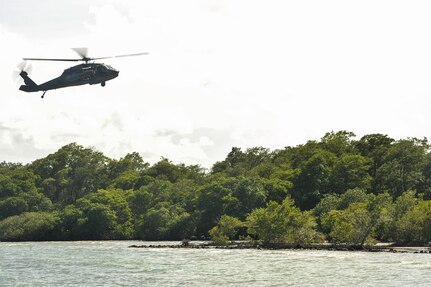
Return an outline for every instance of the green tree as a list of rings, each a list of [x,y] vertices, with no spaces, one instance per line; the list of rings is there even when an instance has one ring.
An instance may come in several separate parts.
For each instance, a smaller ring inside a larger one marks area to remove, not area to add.
[[[342,131],[326,133],[322,138],[320,143],[323,148],[324,149],[334,154],[339,157],[347,153],[355,153],[355,142],[351,139],[357,136],[352,132],[342,130]]]
[[[313,208],[321,199],[324,195],[330,193],[329,184],[333,166],[336,159],[335,155],[326,151],[319,151],[302,164],[304,165],[300,167],[300,172],[293,180],[294,185],[293,190],[293,197],[298,206],[303,210],[308,210]]]
[[[397,233],[394,239],[398,242],[403,243],[407,243],[428,244],[431,240],[431,201],[421,201],[412,208],[406,211],[404,215],[397,221]]]
[[[341,195],[340,195],[339,199],[340,199],[336,209],[342,210],[348,208],[349,205],[354,203],[369,202],[375,197],[371,194],[367,194],[365,190],[358,188],[353,188],[355,189],[350,189]]]
[[[165,179],[161,178],[156,178],[148,184],[144,186],[141,187],[140,190],[144,191],[150,194],[151,194],[152,205],[155,205],[160,202],[170,202],[171,199],[173,195],[173,183]]]
[[[370,167],[368,159],[360,155],[345,154],[343,155],[335,161],[334,166],[331,173],[329,187],[330,190],[335,193],[344,193],[346,190],[356,188],[366,189],[370,188],[371,181],[372,179],[368,172]]]
[[[273,161],[276,166],[280,167],[285,166],[283,167],[288,167],[292,169],[296,169],[300,167],[313,156],[318,153],[322,151],[320,143],[315,141],[309,141],[305,144],[296,146],[297,147],[287,147],[282,150],[276,151],[273,156]]]
[[[187,165],[181,164],[176,165],[172,163],[172,162],[165,158],[164,158],[146,170],[145,174],[157,179],[163,180],[167,180],[173,183],[177,182],[178,180],[186,178],[187,179],[199,180],[203,178],[205,174],[204,169],[197,165],[185,166]]]
[[[370,134],[364,136],[358,141],[355,143],[356,147],[360,154],[370,160],[370,166],[369,173],[372,178],[375,178],[378,169],[381,167],[385,160],[386,155],[394,140],[386,135],[380,134]],[[377,187],[372,181],[371,191],[374,193],[378,193]]]
[[[50,238],[50,234],[54,229],[59,222],[59,217],[55,213],[39,212],[29,212],[18,215],[12,216],[0,221],[0,241],[26,241],[30,240],[34,241],[41,240],[45,240]]]
[[[36,184],[37,176],[36,174],[24,167],[18,166],[12,168],[6,167],[0,167],[0,199],[12,196],[17,196],[21,194],[37,190]]]
[[[28,205],[26,201],[21,197],[9,197],[4,200],[0,201],[0,220],[1,220],[10,216],[20,214],[28,210]]]
[[[340,210],[332,210],[323,215],[322,224],[326,230],[329,230],[329,235],[332,241],[336,243],[343,243],[362,246],[366,243],[371,243],[375,238],[375,233],[379,226],[388,220],[388,209],[390,209],[391,200],[388,194],[380,194],[365,202],[352,202],[346,209]]]
[[[248,228],[247,232],[252,235],[254,235],[266,245],[276,243],[307,243],[320,241],[321,237],[315,229],[316,225],[315,219],[310,212],[302,212],[297,208],[296,208],[292,199],[287,198],[280,204],[272,201],[268,203],[267,208],[260,208],[253,210],[246,220],[246,224]]]
[[[426,140],[421,140],[412,138],[414,139],[402,140],[398,141],[392,144],[388,150],[384,158],[384,163],[377,169],[375,179],[376,192],[388,191],[395,199],[405,191],[410,190],[415,190],[424,180],[423,172],[425,165],[426,154],[429,146]]]
[[[180,207],[175,205],[171,205],[167,203],[160,203],[160,204],[148,210],[137,223],[136,231],[138,237],[147,240],[168,240],[166,239],[180,240],[186,238],[190,238],[195,232],[195,225],[193,219],[190,214]]]
[[[232,192],[228,183],[228,179],[224,178],[219,178],[202,186],[198,191],[198,196],[196,204],[196,213],[198,214],[199,220],[197,224],[197,231],[199,235],[203,235],[207,233],[209,229],[216,225],[220,218],[223,213],[223,209],[226,199],[232,199],[232,196],[228,195]]]
[[[238,176],[244,173],[244,170],[239,166],[244,160],[245,156],[244,152],[241,151],[241,148],[235,147],[233,147],[231,151],[227,156],[226,159],[220,162],[217,162],[213,165],[212,169],[212,173],[223,173],[227,176]]]
[[[232,183],[230,196],[234,198],[237,204],[230,204],[226,196],[223,211],[228,214],[236,217],[240,219],[245,219],[246,215],[250,213],[253,209],[264,206],[267,196],[267,190],[264,189],[264,181],[259,178],[247,178],[239,177],[241,178],[232,179],[231,183]]]
[[[78,240],[87,239],[84,234],[85,230],[85,225],[89,219],[84,215],[84,210],[78,208],[73,205],[68,205],[61,210],[59,214],[60,218],[60,223],[55,233],[57,238],[65,240]]]
[[[367,194],[364,190],[356,188],[357,189],[348,189],[345,193],[340,195],[336,194],[329,194],[324,197],[316,206],[312,211],[317,218],[318,225],[320,231],[324,232],[325,234],[329,234],[331,230],[329,225],[322,222],[330,211],[344,210],[354,203],[367,203],[371,200],[373,196],[369,194]]]
[[[132,237],[134,232],[133,227],[133,218],[131,210],[128,203],[134,192],[130,190],[126,191],[119,189],[113,189],[103,190],[90,194],[80,200],[77,206],[84,211],[83,212],[87,218],[84,228],[87,234],[90,233],[93,237],[100,233],[103,238],[101,239],[127,239]],[[102,225],[105,228],[101,228]]]
[[[99,152],[89,148],[85,148],[74,143],[63,147],[53,154],[49,155],[45,158],[37,160],[30,164],[29,167],[32,171],[40,176],[40,183],[43,193],[51,199],[54,203],[59,203],[63,206],[74,203],[80,198],[90,193],[96,192],[97,189],[106,187],[108,182],[107,164],[109,159]]]
[[[139,186],[139,184],[141,177],[136,171],[131,170],[127,170],[114,179],[110,186],[111,188],[124,189],[124,190],[133,189]]]
[[[237,218],[226,215],[222,215],[218,224],[209,231],[212,240],[218,245],[226,245],[235,237],[237,233],[239,228],[241,228],[244,224]]]
[[[366,232],[371,223],[371,217],[368,211],[366,203],[354,203],[344,210],[333,210],[328,212],[323,219],[323,225],[329,227],[329,235],[332,241],[336,243],[344,243],[356,245],[360,245],[363,241],[368,239],[369,234]]]
[[[82,211],[83,218],[78,219],[79,227],[79,233],[82,237],[82,239],[102,240],[111,239],[121,239],[116,236],[116,222],[117,218],[115,213],[109,206],[99,203],[94,203],[84,198],[79,200],[77,204]]]
[[[133,153],[129,153],[124,157],[117,160],[112,160],[108,162],[108,171],[110,178],[116,178],[121,174],[127,171],[133,171],[137,173],[144,172],[150,165],[144,161],[139,153],[135,152],[131,152]]]
[[[35,190],[33,190],[28,192],[22,193],[17,196],[8,197],[3,200],[0,200],[0,220],[9,216],[18,215],[24,212],[35,211],[33,212],[42,211],[50,211],[53,209],[51,201],[42,194]]]
[[[215,179],[211,182],[203,186],[199,191],[196,206],[200,219],[198,223],[198,233],[201,235],[206,234],[212,227],[216,225],[222,215],[224,214],[239,218],[240,220],[244,220],[245,218],[253,209],[264,206],[267,198],[267,192],[264,188],[264,180],[259,178],[247,178],[243,177],[233,178],[222,178]]]
[[[395,241],[399,243],[406,244],[414,243],[419,244],[428,243],[431,239],[431,232],[429,232],[431,225],[431,201],[424,200],[420,197],[417,197],[414,191],[407,191],[397,198],[395,201],[392,213],[392,221],[387,224],[387,237],[386,239]]]
[[[290,196],[290,191],[293,187],[293,183],[287,180],[285,180],[277,178],[271,178],[263,181],[264,188],[267,192],[268,193],[267,200],[270,201],[274,201],[278,203],[281,203],[289,194]]]
[[[38,191],[36,184],[37,176],[26,168],[18,165],[14,165],[11,167],[0,167],[0,220],[13,215],[18,215],[24,212],[35,211],[52,211],[52,205],[51,201]]]
[[[425,156],[424,159],[424,164],[422,172],[423,177],[421,181],[417,186],[416,184],[417,190],[416,188],[417,192],[424,195],[424,199],[430,200],[431,198],[431,153],[428,152]]]
[[[135,219],[135,221],[143,215],[153,204],[153,194],[148,191],[145,187],[142,187],[138,190],[134,190],[133,193],[129,199],[129,206],[132,212]]]
[[[212,168],[212,174],[220,174],[226,177],[249,176],[253,176],[260,175],[258,176],[268,177],[271,170],[272,169],[271,162],[273,154],[267,148],[259,147],[250,148],[243,152],[239,147],[233,147],[231,151],[228,155],[225,160],[215,163]]]

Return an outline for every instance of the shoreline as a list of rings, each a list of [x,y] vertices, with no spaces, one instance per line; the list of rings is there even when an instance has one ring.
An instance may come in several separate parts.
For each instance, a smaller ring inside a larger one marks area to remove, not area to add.
[[[55,240],[31,241],[1,241],[0,243],[53,242],[93,242],[126,241],[139,243],[143,244],[132,244],[127,246],[127,248],[160,249],[164,248],[167,249],[245,249],[268,250],[296,250],[347,251],[378,252],[401,253],[431,254],[431,245],[402,245],[394,243],[378,243],[375,245],[366,245],[362,246],[343,244],[324,243],[304,244],[269,244],[265,245],[257,242],[243,241],[234,241],[226,245],[217,245],[211,241],[189,241],[185,240],[181,241],[141,241],[134,239],[130,240]]]
[[[268,250],[312,250],[335,251],[351,251],[374,252],[406,253],[431,254],[431,247],[427,246],[401,246],[393,244],[383,244],[359,246],[354,245],[338,244],[325,243],[317,244],[274,244],[264,245],[251,242],[233,242],[227,245],[216,245],[212,242],[204,242],[200,241],[196,242],[191,241],[189,242],[179,242],[179,244],[153,244],[131,245],[128,248],[146,248],[150,249],[161,248],[184,249],[245,249]]]

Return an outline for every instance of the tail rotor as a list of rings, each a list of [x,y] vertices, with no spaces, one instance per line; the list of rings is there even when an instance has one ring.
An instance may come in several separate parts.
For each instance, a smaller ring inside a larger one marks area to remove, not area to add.
[[[21,76],[30,74],[32,70],[32,65],[26,62],[27,61],[23,61],[17,65],[17,69],[13,72],[13,78],[14,80],[18,80],[20,77]]]

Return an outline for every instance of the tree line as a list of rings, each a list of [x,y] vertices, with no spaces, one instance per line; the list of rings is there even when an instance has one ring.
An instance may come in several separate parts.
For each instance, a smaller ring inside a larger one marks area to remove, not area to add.
[[[396,140],[382,134],[370,134],[357,139],[354,133],[346,131],[328,132],[320,140],[272,151],[261,146],[243,150],[234,146],[224,160],[217,162],[208,170],[198,165],[175,164],[165,158],[151,165],[135,152],[118,159],[109,158],[97,150],[72,143],[61,148],[56,152],[26,165],[6,162],[0,163],[0,241],[35,240],[89,240],[132,239],[155,240],[212,239],[219,244],[225,244],[234,239],[258,240],[265,244],[282,243],[308,243],[325,241],[357,245],[370,244],[379,241],[407,244],[425,244],[431,241],[431,156],[427,139],[411,138]]]

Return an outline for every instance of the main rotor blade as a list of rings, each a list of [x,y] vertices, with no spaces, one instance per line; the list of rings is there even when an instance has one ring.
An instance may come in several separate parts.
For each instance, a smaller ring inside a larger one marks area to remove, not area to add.
[[[150,54],[147,52],[143,52],[141,53],[129,54],[113,56],[104,57],[92,58],[90,59],[92,60],[96,60],[112,58],[117,58],[124,57],[137,56]]]
[[[87,48],[73,48],[73,50],[81,56],[82,56],[82,59],[68,59],[48,58],[23,58],[23,60],[40,61],[59,61],[74,62],[83,61],[88,62],[88,61],[104,59],[113,58],[127,57],[145,55],[149,54],[146,52],[132,54],[128,54],[112,56],[105,57],[91,58],[86,57],[87,52]]]
[[[75,62],[78,61],[82,61],[82,59],[57,59],[41,58],[23,58],[23,60],[40,61],[71,61]]]
[[[88,55],[88,48],[84,47],[80,48],[73,48],[71,49],[77,53],[77,54],[83,58],[89,58],[87,57]]]

